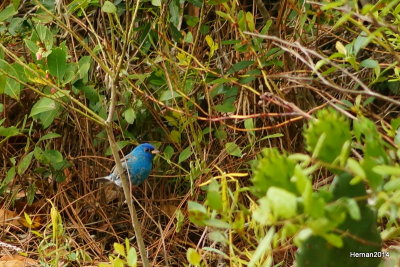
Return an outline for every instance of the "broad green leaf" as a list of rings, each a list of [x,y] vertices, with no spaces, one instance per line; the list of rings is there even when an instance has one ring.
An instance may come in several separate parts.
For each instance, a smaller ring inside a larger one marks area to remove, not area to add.
[[[115,5],[111,2],[109,1],[105,1],[102,8],[102,11],[108,13],[116,13],[117,9]]]
[[[56,150],[45,150],[43,153],[43,155],[46,159],[48,163],[58,163],[63,161],[63,157],[60,151]]]
[[[0,12],[0,22],[2,22],[18,13],[16,9],[15,9],[13,4],[10,4],[4,9]]]
[[[52,111],[56,109],[56,103],[55,101],[51,99],[46,97],[42,97],[38,102],[36,102],[32,108],[32,109],[29,116],[31,117],[47,111]]]
[[[89,56],[84,56],[80,58],[78,63],[79,69],[79,77],[81,78],[85,78],[83,77],[87,76],[88,72],[90,68],[91,61],[91,57]]]
[[[136,114],[133,108],[132,107],[128,108],[128,109],[124,111],[123,115],[126,121],[130,124],[132,124],[136,118]]]
[[[181,96],[178,92],[174,90],[172,91],[168,89],[169,90],[164,91],[161,95],[159,99],[161,101],[165,101],[179,97],[181,97]]]
[[[171,0],[169,4],[169,13],[170,17],[169,20],[176,29],[179,25],[180,17],[180,7],[179,0]]]
[[[167,160],[170,160],[174,153],[174,148],[172,146],[168,145],[163,151],[164,155]]]
[[[20,133],[18,129],[18,128],[14,127],[16,126],[6,127],[0,126],[0,136],[9,137],[17,135]]]
[[[276,187],[270,187],[267,193],[267,197],[271,205],[271,209],[273,213],[277,219],[286,219],[294,217],[297,213],[297,204],[296,195],[283,189]]]
[[[367,59],[363,60],[360,64],[362,67],[371,68],[373,69],[379,67],[379,65],[378,61],[371,59]]]
[[[151,0],[152,5],[158,7],[162,6],[161,5],[161,0]]]
[[[19,100],[21,87],[20,83],[16,80],[14,79],[19,79],[19,76],[17,72],[13,67],[13,66],[9,64],[4,60],[0,59],[0,68],[5,72],[11,76],[9,77],[6,75],[0,75],[0,85],[1,87],[0,92],[4,92],[7,95],[14,99]]]
[[[180,163],[184,161],[190,157],[193,153],[192,148],[191,150],[191,146],[186,147],[182,152],[181,152],[179,156],[178,163]]]
[[[219,184],[216,180],[212,180],[208,187],[207,194],[207,203],[209,207],[215,210],[222,210],[223,205],[221,193],[219,187],[220,187]]]
[[[195,249],[191,248],[190,247],[187,251],[186,256],[189,263],[195,266],[199,266],[201,261],[201,257]]]
[[[205,226],[205,221],[209,219],[209,217],[207,213],[207,209],[202,205],[196,202],[190,201],[188,203],[188,209],[189,217],[190,221],[194,223],[199,226]]]
[[[242,151],[238,145],[232,142],[229,142],[225,144],[225,148],[228,154],[233,156],[240,157],[242,156]]]
[[[137,253],[134,247],[131,247],[128,252],[126,257],[127,265],[130,267],[136,267],[137,265]]]
[[[60,79],[60,81],[63,77],[66,71],[67,67],[67,54],[60,48],[56,48],[52,50],[51,54],[47,57],[47,61],[50,74]]]

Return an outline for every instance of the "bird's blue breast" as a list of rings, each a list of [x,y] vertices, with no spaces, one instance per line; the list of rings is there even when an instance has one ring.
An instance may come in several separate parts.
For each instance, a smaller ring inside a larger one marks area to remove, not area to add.
[[[149,158],[144,155],[140,155],[134,156],[133,155],[127,159],[127,166],[128,174],[131,180],[132,184],[137,185],[141,184],[145,179],[147,179],[152,169],[152,159]]]

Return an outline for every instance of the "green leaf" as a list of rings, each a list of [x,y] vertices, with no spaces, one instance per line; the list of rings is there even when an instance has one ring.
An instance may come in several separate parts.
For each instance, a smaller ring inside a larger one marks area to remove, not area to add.
[[[2,22],[18,13],[16,9],[15,9],[13,4],[10,4],[4,9],[0,12],[0,22]]]
[[[123,115],[126,121],[130,124],[132,124],[136,118],[136,114],[133,108],[131,107],[124,111]]]
[[[14,178],[16,174],[16,170],[15,165],[8,170],[5,178],[1,181],[0,188],[0,195],[2,195],[7,188],[7,186]]]
[[[384,186],[384,190],[387,191],[395,191],[400,189],[400,179],[398,178],[394,179],[393,179],[387,182]]]
[[[170,160],[174,153],[174,148],[172,146],[168,145],[163,151],[164,155],[167,160]]]
[[[19,134],[21,132],[14,126],[8,127],[4,127],[0,126],[0,136],[9,137],[14,136]]]
[[[191,146],[186,147],[182,152],[181,152],[179,156],[178,163],[180,163],[184,161],[190,157],[193,153],[192,148],[191,150]]]
[[[131,247],[128,252],[126,259],[128,266],[132,267],[136,267],[137,265],[137,253],[134,247]]]
[[[79,69],[79,77],[82,78],[86,77],[90,68],[91,61],[91,57],[89,56],[84,56],[80,58],[78,63]]]
[[[49,111],[52,111],[56,109],[56,103],[55,101],[51,99],[46,97],[42,97],[38,102],[36,102],[32,108],[32,109],[29,116],[32,117],[41,113]]]
[[[114,246],[113,244],[115,252],[120,255],[125,257],[126,253],[125,255],[125,249],[123,245],[118,243],[114,243]]]
[[[270,187],[267,193],[267,197],[271,205],[271,209],[273,213],[277,219],[286,219],[294,217],[297,213],[297,206],[296,195],[283,189],[275,187]]]
[[[255,135],[254,131],[250,129],[254,129],[255,128],[254,125],[254,120],[251,118],[249,118],[245,120],[244,123],[245,129],[249,130],[249,132],[251,135]]]
[[[170,16],[169,20],[175,28],[178,28],[179,24],[180,16],[180,9],[179,0],[172,0],[169,4],[169,14]]]
[[[20,161],[20,163],[18,165],[18,174],[21,175],[26,171],[30,164],[33,156],[33,151],[29,153]]]
[[[240,157],[242,156],[242,151],[239,146],[232,142],[229,142],[225,144],[225,148],[228,154],[233,156]]]
[[[103,7],[102,6],[102,11],[106,13],[116,13],[117,9],[115,5],[111,2],[109,1],[105,1]]]
[[[189,219],[194,223],[200,226],[205,226],[205,221],[210,218],[209,217],[207,214],[207,209],[202,205],[196,202],[190,201],[188,201],[188,205]]]
[[[159,100],[161,101],[165,101],[179,97],[181,97],[181,95],[177,92],[174,90],[167,90],[165,91],[164,91],[161,95]]]
[[[254,186],[252,188],[253,193],[259,196],[265,196],[269,188],[273,186],[281,188],[293,193],[298,193],[295,183],[292,182],[291,179],[293,177],[296,164],[295,160],[289,159],[286,155],[282,155],[276,148],[267,148],[262,151],[262,157],[254,164],[252,181]]]
[[[252,13],[250,12],[246,12],[246,20],[249,31],[253,32],[255,29],[254,18]]]
[[[367,59],[363,60],[360,64],[362,67],[371,68],[373,69],[379,67],[379,65],[378,61],[371,59]]]
[[[43,153],[43,155],[47,161],[49,163],[53,164],[58,163],[63,161],[63,157],[61,153],[57,150],[45,150]]]
[[[159,7],[161,6],[161,0],[151,0],[151,4],[154,6]]]
[[[189,263],[195,266],[199,266],[201,261],[201,257],[195,249],[191,248],[190,247],[187,251],[186,256]]]
[[[346,197],[341,199],[345,204],[347,209],[350,216],[353,220],[360,220],[361,218],[360,208],[359,207],[356,201],[352,198],[351,198]]]
[[[219,187],[220,187],[218,182],[216,180],[212,180],[208,187],[207,194],[207,203],[210,208],[217,210],[222,210],[223,205],[222,198]]]
[[[229,229],[230,228],[230,224],[222,220],[216,219],[209,219],[204,221],[207,226],[215,228]]]
[[[227,72],[227,74],[232,74],[239,71],[244,69],[254,64],[254,61],[243,61],[239,62],[233,65]]]
[[[197,17],[196,16],[184,15],[184,17],[188,26],[192,27],[196,26],[200,19]]]
[[[201,8],[203,4],[203,0],[188,0],[186,1],[192,4],[197,7]]]
[[[329,244],[333,245],[335,247],[339,248],[343,247],[343,242],[342,238],[338,235],[334,234],[324,234],[323,236],[325,240],[327,240]]]
[[[21,87],[20,83],[12,78],[5,75],[4,76],[0,75],[0,92],[3,92],[14,99],[19,100]],[[4,60],[0,59],[0,68],[11,76],[17,79],[19,78],[19,76],[17,72],[12,65],[8,64],[9,63]]]
[[[52,50],[51,54],[47,57],[47,61],[50,74],[56,77],[60,80],[62,79],[66,71],[67,67],[67,55],[65,51],[60,48],[56,48]]]
[[[49,133],[45,135],[40,138],[38,142],[51,139],[57,138],[61,137],[61,135],[57,133]]]
[[[342,153],[342,149],[346,142],[350,142],[351,138],[350,125],[348,119],[333,109],[330,108],[321,110],[317,114],[316,119],[310,121],[304,132],[304,136],[306,140],[307,150],[315,155],[316,157],[325,162],[331,163]],[[347,145],[347,149],[351,148]]]
[[[357,176],[362,177],[360,178],[365,179],[366,177],[365,171],[364,171],[362,167],[359,163],[359,162],[353,159],[354,158],[349,158],[347,161],[347,168],[350,169],[351,172]]]
[[[400,177],[400,166],[395,166],[383,165],[380,165],[373,167],[372,170],[377,173],[383,175],[388,175]]]

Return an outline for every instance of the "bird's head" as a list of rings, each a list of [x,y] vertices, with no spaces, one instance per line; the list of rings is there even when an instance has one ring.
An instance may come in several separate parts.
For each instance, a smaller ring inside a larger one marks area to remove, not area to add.
[[[139,145],[132,151],[132,155],[139,158],[142,157],[152,160],[156,154],[157,154],[161,151],[158,150],[152,145],[148,143],[144,143]]]

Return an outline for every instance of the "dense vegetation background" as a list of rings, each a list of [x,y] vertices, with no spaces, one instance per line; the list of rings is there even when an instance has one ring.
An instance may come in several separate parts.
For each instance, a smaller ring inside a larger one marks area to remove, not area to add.
[[[11,259],[16,266],[26,260],[33,265],[52,266],[132,266],[139,265],[158,266],[358,266],[395,266],[399,265],[400,139],[400,53],[400,2],[393,0],[340,0],[321,2],[289,0],[278,1],[180,0],[105,1],[101,0],[36,0],[30,1],[12,0],[0,2],[0,187],[1,263]],[[143,184],[133,190],[133,209],[128,209],[122,190],[93,180],[109,173],[115,162],[139,143],[151,142],[161,150],[151,177]],[[380,253],[371,258],[350,257],[350,252]],[[146,251],[145,257],[139,253],[141,240]]]

